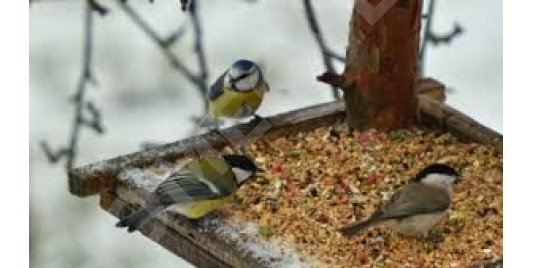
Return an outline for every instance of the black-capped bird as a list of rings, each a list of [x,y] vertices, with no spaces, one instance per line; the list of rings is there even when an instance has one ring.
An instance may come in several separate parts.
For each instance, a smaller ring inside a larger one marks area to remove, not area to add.
[[[438,222],[444,218],[452,200],[452,185],[459,180],[459,175],[452,167],[442,164],[431,164],[418,173],[408,184],[398,190],[392,195],[391,199],[375,212],[366,220],[339,230],[344,236],[351,236],[365,229],[379,224],[383,224],[400,233],[410,236],[423,237],[427,237],[430,229],[434,227]]]
[[[250,179],[254,177],[261,171],[252,160],[242,155],[231,154],[220,156],[202,156],[188,161],[176,172],[160,183],[147,199],[147,204],[142,208],[121,219],[117,224],[117,227],[128,227],[128,231],[132,232],[139,228],[142,224],[162,211],[172,208],[189,219],[197,219],[218,208],[226,203],[231,202],[233,196],[238,187]]]

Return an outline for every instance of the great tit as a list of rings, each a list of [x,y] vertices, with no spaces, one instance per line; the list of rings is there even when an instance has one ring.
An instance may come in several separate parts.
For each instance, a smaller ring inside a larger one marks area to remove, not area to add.
[[[257,167],[253,161],[245,156],[230,154],[232,155],[214,156],[202,156],[188,161],[182,167],[160,183],[156,188],[148,197],[145,206],[137,211],[123,218],[117,223],[116,227],[128,227],[128,231],[132,232],[139,228],[142,224],[160,212],[167,209],[174,209],[179,213],[190,219],[197,219],[216,209],[226,203],[230,202],[234,194],[238,187],[250,179],[256,176],[262,170]]]
[[[233,63],[231,67],[221,75],[211,87],[208,92],[207,96],[210,115],[215,119],[226,118],[240,119],[254,115],[254,120],[259,120],[262,118],[255,113],[263,99],[264,93],[270,90],[258,65],[250,60],[242,59]]]
[[[451,203],[452,193],[452,185],[458,181],[459,175],[452,167],[442,164],[431,164],[418,173],[408,184],[398,190],[392,195],[391,199],[375,212],[365,221],[346,227],[340,229],[341,234],[345,236],[351,236],[365,229],[378,224],[384,224],[395,231],[409,236],[422,237],[427,237],[430,229],[442,219],[444,218]]]

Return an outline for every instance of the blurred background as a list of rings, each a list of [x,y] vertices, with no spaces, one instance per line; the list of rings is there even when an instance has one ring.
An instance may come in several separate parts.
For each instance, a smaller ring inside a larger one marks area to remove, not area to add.
[[[187,263],[138,233],[130,234],[114,227],[116,219],[100,209],[96,198],[80,199],[69,194],[63,163],[50,165],[38,144],[45,139],[55,148],[67,143],[75,108],[69,100],[75,91],[81,70],[84,1],[41,0],[33,2],[30,8],[30,263],[32,267],[187,267]],[[93,71],[98,84],[88,87],[87,96],[101,111],[106,132],[102,137],[85,128],[81,134],[76,166],[139,150],[142,143],[147,141],[170,142],[189,136],[194,126],[191,117],[203,113],[202,95],[170,65],[159,49],[123,12],[114,1],[101,1],[110,11],[106,17],[95,16]],[[204,40],[210,84],[236,59],[245,57],[258,61],[262,66],[272,89],[258,112],[266,116],[333,100],[329,87],[315,81],[315,76],[324,71],[319,49],[308,27],[302,1],[198,0],[198,10],[204,32]],[[425,74],[436,78],[451,88],[447,103],[502,133],[502,0],[448,0],[437,1],[433,29],[437,34],[452,31],[454,22],[460,23],[465,32],[447,45],[428,47]],[[197,67],[193,47],[193,31],[186,14],[182,13],[178,0],[159,0],[150,5],[147,1],[128,1],[164,37],[186,22],[185,35],[171,48],[181,60],[192,68]],[[321,1],[312,1],[326,41],[333,50],[344,55],[353,0]]]

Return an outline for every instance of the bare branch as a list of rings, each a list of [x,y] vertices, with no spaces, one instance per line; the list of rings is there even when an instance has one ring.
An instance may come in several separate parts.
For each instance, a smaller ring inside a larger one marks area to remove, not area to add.
[[[346,58],[335,52],[330,50],[328,50],[323,52],[327,54],[327,55],[333,59],[334,59],[343,63],[347,62],[346,61]]]
[[[91,8],[93,10],[97,12],[102,16],[106,15],[108,13],[108,9],[99,3],[98,4],[97,0],[87,0],[89,5]]]
[[[157,34],[155,30],[143,20],[143,18],[127,3],[121,0],[117,0],[120,6],[128,16],[154,43],[156,43],[175,69],[176,69],[188,80],[193,84],[198,86],[202,83],[201,78],[196,75],[179,60],[172,52],[169,48],[167,42]]]
[[[454,24],[454,28],[451,33],[446,34],[438,35],[430,31],[430,35],[428,37],[429,41],[434,45],[440,45],[441,43],[448,44],[456,37],[463,33],[464,30],[463,30],[462,26],[457,23]]]
[[[332,86],[338,88],[343,89],[347,86],[346,85],[345,77],[341,75],[334,73],[326,72],[321,75],[317,76],[317,80],[328,84]]]
[[[85,102],[85,95],[87,88],[87,84],[95,81],[91,71],[93,44],[93,22],[94,18],[93,12],[95,11],[101,14],[105,14],[106,10],[94,1],[88,0],[85,9],[84,28],[84,40],[82,64],[82,69],[76,92],[73,97],[75,108],[73,122],[67,148],[62,148],[54,152],[46,142],[41,142],[41,147],[50,162],[55,163],[61,159],[66,157],[66,163],[65,167],[67,171],[71,170],[76,160],[79,142],[80,131],[83,126],[88,126],[93,129],[99,134],[103,133],[103,128],[101,122],[101,115],[92,102]],[[91,115],[91,119],[87,119],[83,116],[84,106]]]
[[[444,35],[438,35],[434,34],[432,29],[433,19],[435,11],[435,0],[430,0],[427,13],[422,16],[426,19],[425,23],[425,27],[421,47],[419,57],[420,66],[419,69],[419,76],[421,77],[425,76],[423,74],[426,56],[427,46],[430,41],[433,45],[438,45],[442,43],[450,43],[454,38],[458,36],[463,32],[463,29],[457,22],[454,26],[454,30],[450,34]]]
[[[178,41],[182,38],[186,31],[186,24],[184,23],[181,25],[180,25],[176,31],[165,38],[163,38],[163,42],[165,46],[169,47]]]
[[[104,133],[104,129],[101,120],[101,114],[94,105],[93,102],[89,101],[86,104],[86,108],[89,113],[91,117],[88,119],[84,117],[80,118],[82,119],[82,124],[83,124],[88,127],[89,127],[99,134],[103,134]]]
[[[40,146],[45,154],[45,155],[50,163],[56,163],[61,159],[68,156],[69,152],[69,148],[61,148],[54,152],[51,148],[51,146],[45,141],[40,141]]]
[[[204,96],[207,96],[208,87],[207,83],[208,75],[207,65],[206,60],[204,47],[203,42],[203,31],[197,11],[197,7],[198,1],[194,0],[190,1],[189,9],[191,16],[192,26],[193,24],[195,42],[194,46],[195,52],[197,56],[197,60],[200,74],[199,73],[200,82],[197,86]],[[207,110],[207,99],[205,99],[205,107]]]
[[[334,73],[336,72],[332,62],[332,58],[333,59],[344,61],[344,58],[335,54],[332,50],[328,48],[324,40],[317,21],[315,12],[310,1],[311,0],[303,0],[305,12],[309,27],[312,32],[314,37],[320,48],[323,60],[327,73]],[[340,99],[340,94],[339,89],[332,85],[331,88],[333,95],[335,99]]]
[[[181,8],[184,13],[187,9],[188,1],[188,0],[180,0],[181,4]]]
[[[435,1],[433,0],[429,0],[428,10],[425,16],[426,21],[425,22],[425,26],[424,33],[422,39],[420,52],[419,57],[419,76],[422,77],[424,72],[425,66],[425,62],[427,47],[429,39],[428,38],[430,34],[432,26],[434,10],[435,10]]]
[[[193,0],[184,3],[189,5],[190,17],[193,26],[194,38],[195,42],[194,47],[195,53],[197,57],[197,61],[199,72],[200,73],[196,74],[180,61],[178,57],[171,51],[170,46],[176,43],[183,34],[185,30],[183,25],[172,35],[167,38],[160,37],[154,29],[144,21],[142,17],[130,6],[126,3],[119,0],[119,4],[125,12],[142,31],[161,48],[161,50],[174,67],[190,82],[195,86],[204,99],[204,110],[207,110],[207,100],[205,97],[208,90],[208,75],[207,64],[205,56],[205,51],[203,43],[203,31],[201,25],[199,16],[197,12],[197,1]]]

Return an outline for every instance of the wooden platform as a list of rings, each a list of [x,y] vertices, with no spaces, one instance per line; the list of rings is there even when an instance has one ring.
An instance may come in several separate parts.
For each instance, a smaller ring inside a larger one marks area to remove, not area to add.
[[[236,236],[230,235],[219,230],[231,229],[231,226],[222,226],[213,219],[204,219],[199,223],[192,223],[178,216],[170,216],[170,220],[161,216],[144,225],[140,231],[162,246],[200,267],[266,267],[270,264],[298,260],[281,253],[274,252],[270,255],[257,254],[257,250],[269,251],[268,246],[247,237],[245,232],[236,232]],[[72,194],[83,197],[99,194],[101,207],[115,216],[139,205],[150,187],[150,183],[145,184],[139,181],[119,179],[119,174],[124,170],[137,168],[142,169],[161,162],[174,162],[197,149],[210,145],[217,150],[227,145],[228,141],[219,135],[209,134],[189,138],[152,149],[118,157],[73,169],[69,174],[69,188]],[[449,131],[459,138],[495,146],[499,152],[503,151],[503,136],[450,107],[421,95],[420,100],[421,122]],[[311,129],[332,124],[345,116],[344,102],[333,102],[314,106],[266,118],[271,125],[268,136],[283,135],[297,131]],[[221,131],[226,135],[238,130],[246,135],[255,127],[250,124],[243,124]]]

